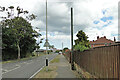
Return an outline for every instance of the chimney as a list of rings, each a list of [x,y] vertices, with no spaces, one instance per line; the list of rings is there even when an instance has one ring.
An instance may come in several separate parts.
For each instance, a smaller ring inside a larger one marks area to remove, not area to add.
[[[106,38],[106,36],[103,37]]]
[[[116,42],[116,38],[114,36],[114,42]]]
[[[97,39],[99,39],[99,36],[97,36]]]

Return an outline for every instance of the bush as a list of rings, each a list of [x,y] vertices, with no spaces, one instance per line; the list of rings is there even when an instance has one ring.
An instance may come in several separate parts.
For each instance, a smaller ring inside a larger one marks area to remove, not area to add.
[[[76,45],[75,44],[74,49],[77,50],[83,51],[88,49],[90,49],[83,44],[84,43],[80,43]]]
[[[59,53],[60,51],[61,50],[56,50],[55,53]]]

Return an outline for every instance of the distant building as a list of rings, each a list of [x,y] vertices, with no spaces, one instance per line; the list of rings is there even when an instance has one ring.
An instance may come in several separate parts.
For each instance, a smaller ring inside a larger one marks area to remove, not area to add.
[[[38,49],[38,50],[35,51],[37,52],[44,52],[46,50],[42,49]]]
[[[114,41],[111,40],[106,38],[106,36],[98,38],[100,37],[98,36],[97,35],[97,40],[93,41],[95,40],[91,41],[90,42],[91,48],[95,47],[104,46],[108,46],[115,43],[116,41],[115,37],[114,36]]]
[[[53,48],[52,51],[55,52],[58,50],[55,48]]]

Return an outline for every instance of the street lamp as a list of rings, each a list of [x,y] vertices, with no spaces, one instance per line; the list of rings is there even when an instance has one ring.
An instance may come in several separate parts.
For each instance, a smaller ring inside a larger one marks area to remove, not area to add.
[[[47,34],[47,0],[46,1],[46,41],[44,45],[45,48],[46,46],[46,66],[48,66],[48,62],[47,53],[48,48],[50,44],[49,45]],[[46,70],[47,72],[47,69]]]
[[[46,1],[46,41],[44,45],[45,48],[46,46],[46,55],[47,53],[47,47],[49,46],[47,34],[47,0]]]

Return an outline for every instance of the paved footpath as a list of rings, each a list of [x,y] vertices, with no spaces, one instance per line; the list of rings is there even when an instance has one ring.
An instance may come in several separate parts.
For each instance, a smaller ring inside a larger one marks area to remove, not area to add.
[[[61,55],[59,56],[60,60],[59,64],[57,65],[58,67],[57,71],[58,75],[57,74],[56,78],[76,78],[75,74],[72,72],[71,67],[71,66],[63,55]]]

